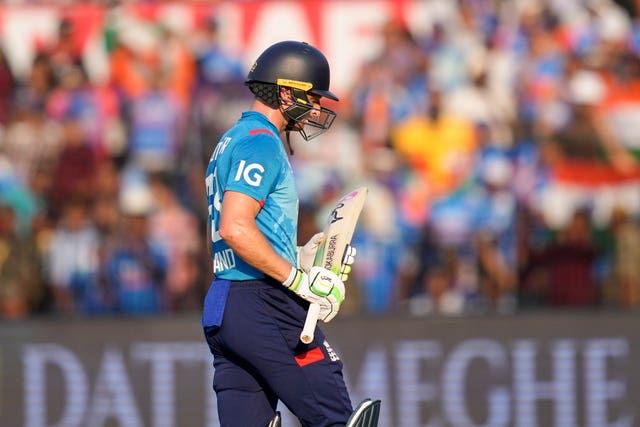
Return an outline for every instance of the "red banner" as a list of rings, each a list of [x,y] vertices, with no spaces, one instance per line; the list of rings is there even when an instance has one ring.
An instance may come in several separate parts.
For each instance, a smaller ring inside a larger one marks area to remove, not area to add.
[[[248,65],[264,48],[273,42],[286,39],[305,40],[323,50],[332,64],[333,85],[338,93],[348,90],[364,61],[376,54],[380,46],[379,28],[389,19],[401,19],[420,33],[429,29],[424,17],[432,15],[428,3],[416,1],[390,1],[380,0],[339,2],[320,1],[263,1],[199,3],[175,2],[127,4],[111,9],[96,4],[52,5],[0,5],[0,24],[5,52],[14,71],[20,76],[26,76],[32,59],[39,47],[56,42],[59,21],[67,18],[74,26],[78,47],[84,51],[86,61],[94,61],[94,67],[89,66],[94,78],[104,78],[106,71],[99,61],[105,50],[104,32],[109,25],[137,49],[160,47],[149,42],[160,23],[183,35],[188,41],[206,21],[214,17],[220,24],[221,41],[224,46],[239,53]]]

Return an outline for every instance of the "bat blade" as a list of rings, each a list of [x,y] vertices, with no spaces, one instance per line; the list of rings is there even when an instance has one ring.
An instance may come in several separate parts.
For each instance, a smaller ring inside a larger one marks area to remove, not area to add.
[[[330,270],[339,276],[341,272],[344,254],[352,238],[368,192],[367,187],[360,187],[342,196],[328,217],[323,230],[325,237],[316,254],[314,265]],[[316,304],[311,304],[307,316],[304,327],[300,336],[301,341],[306,344],[310,343],[313,339],[319,308]]]
[[[324,230],[325,240],[320,246],[316,254],[314,265],[323,267],[334,272],[335,274],[339,274],[342,266],[342,260],[345,251],[353,236],[359,216],[363,208],[368,190],[366,187],[361,187],[344,195],[337,203],[335,207],[329,215],[325,224]]]

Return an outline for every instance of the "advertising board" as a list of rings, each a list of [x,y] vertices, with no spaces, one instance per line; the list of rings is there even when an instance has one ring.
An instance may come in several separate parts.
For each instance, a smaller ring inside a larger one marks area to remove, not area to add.
[[[329,338],[329,346],[345,364],[345,377],[355,403],[368,396],[382,398],[381,427],[507,427],[583,427],[631,427],[640,425],[640,368],[640,339],[638,314],[591,313],[526,314],[509,317],[438,318],[376,317],[339,319],[323,327]],[[120,426],[132,427],[217,426],[215,398],[211,388],[213,373],[211,358],[201,333],[197,316],[153,318],[47,319],[4,324],[0,331],[0,425],[8,427],[87,427]],[[284,407],[284,426],[299,425]]]

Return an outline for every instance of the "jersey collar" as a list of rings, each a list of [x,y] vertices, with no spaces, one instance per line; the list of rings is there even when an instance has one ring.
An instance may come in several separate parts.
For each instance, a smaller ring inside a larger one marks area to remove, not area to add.
[[[242,113],[242,119],[248,119],[255,120],[263,124],[265,128],[269,130],[275,137],[279,137],[279,132],[276,126],[270,121],[269,121],[265,115],[259,112],[255,111],[246,111]]]

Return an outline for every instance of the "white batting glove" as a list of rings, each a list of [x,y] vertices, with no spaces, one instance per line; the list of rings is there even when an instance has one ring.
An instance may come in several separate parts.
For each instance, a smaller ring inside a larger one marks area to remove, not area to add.
[[[297,248],[297,266],[307,274],[314,265],[316,255],[319,248],[325,237],[324,232],[319,232],[312,236],[305,245]],[[352,269],[352,265],[355,261],[355,257],[357,252],[355,247],[348,245],[343,256],[339,278],[344,282],[346,282]]]
[[[307,274],[313,266],[315,260],[316,254],[325,236],[323,232],[319,232],[312,236],[308,242],[304,246],[298,247],[297,254],[297,267],[302,270]]]
[[[282,284],[302,298],[311,303],[317,303],[320,307],[318,319],[326,323],[330,321],[336,316],[345,297],[345,289],[342,280],[335,274],[331,271],[318,266],[313,266],[308,274],[299,269],[293,268],[290,275]]]

